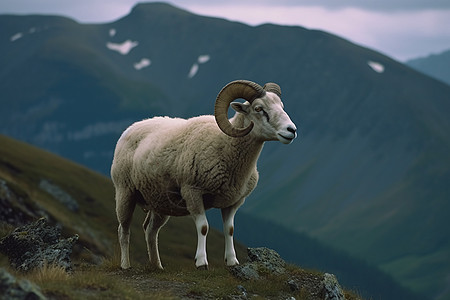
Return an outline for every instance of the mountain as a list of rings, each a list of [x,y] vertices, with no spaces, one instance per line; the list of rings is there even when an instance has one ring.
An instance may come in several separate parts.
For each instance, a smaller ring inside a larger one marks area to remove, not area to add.
[[[259,160],[260,183],[241,209],[245,212],[298,232],[304,232],[331,247],[346,252],[381,268],[411,290],[436,299],[449,297],[448,285],[450,240],[449,214],[450,146],[450,87],[370,49],[364,48],[328,33],[296,27],[267,24],[254,27],[239,23],[196,15],[163,3],[135,5],[129,15],[109,24],[80,24],[66,18],[54,16],[0,16],[0,65],[0,88],[2,92],[0,118],[1,132],[57,153],[104,173],[108,174],[115,143],[123,130],[134,121],[156,115],[187,117],[212,113],[215,98],[224,84],[236,79],[249,79],[261,84],[272,81],[281,85],[286,110],[300,131],[299,138],[288,146],[267,142]]]
[[[407,65],[415,69],[450,85],[450,50],[448,50],[438,54],[432,54],[425,57],[421,57],[413,59],[406,61]]]

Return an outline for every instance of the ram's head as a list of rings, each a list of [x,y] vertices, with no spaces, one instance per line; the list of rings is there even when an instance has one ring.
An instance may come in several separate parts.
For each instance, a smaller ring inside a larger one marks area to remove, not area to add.
[[[230,83],[225,86],[218,95],[215,104],[215,115],[216,121],[220,129],[226,134],[233,137],[242,137],[247,135],[253,130],[258,137],[266,141],[273,140],[278,140],[285,144],[289,144],[296,136],[296,127],[284,110],[284,106],[281,100],[281,89],[276,83],[266,83],[263,88],[258,84],[250,81],[242,80],[238,80]],[[245,115],[249,122],[247,127],[241,128],[236,128],[228,119],[228,109],[230,105],[236,111]],[[241,98],[247,101],[243,103],[233,101]]]

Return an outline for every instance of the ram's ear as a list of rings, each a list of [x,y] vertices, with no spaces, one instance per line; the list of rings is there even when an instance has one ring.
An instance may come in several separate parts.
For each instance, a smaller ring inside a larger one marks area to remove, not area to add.
[[[241,113],[247,115],[250,111],[251,104],[247,102],[243,103],[237,102],[233,102],[229,104],[236,112]]]

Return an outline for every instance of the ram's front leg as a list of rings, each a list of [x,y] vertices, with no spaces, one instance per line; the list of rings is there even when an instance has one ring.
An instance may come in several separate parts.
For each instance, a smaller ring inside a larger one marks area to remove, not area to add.
[[[206,216],[203,203],[202,193],[200,190],[190,187],[181,187],[181,195],[186,201],[187,208],[194,220],[196,226],[197,234],[197,248],[195,258],[195,264],[198,269],[208,269],[208,265],[206,247],[206,240],[209,228],[209,225]]]
[[[205,213],[197,215],[193,215],[197,231],[198,240],[196,253],[195,258],[195,264],[198,269],[203,269],[208,270],[208,265],[206,247],[206,239],[209,227]]]
[[[225,208],[221,210],[222,214],[223,226],[224,235],[225,239],[225,251],[224,260],[226,265],[229,266],[237,265],[240,263],[237,259],[235,250],[234,245],[233,237],[234,231],[234,217],[236,212],[243,202],[243,200],[237,204],[233,206]]]

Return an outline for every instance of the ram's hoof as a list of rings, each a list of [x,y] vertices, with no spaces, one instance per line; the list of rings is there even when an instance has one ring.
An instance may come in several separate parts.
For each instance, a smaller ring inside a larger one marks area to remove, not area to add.
[[[159,265],[147,265],[145,269],[148,271],[153,272],[164,271],[164,269],[161,265],[157,266]]]
[[[233,257],[235,258],[229,259],[225,258],[224,263],[225,261],[225,265],[228,267],[230,267],[234,266],[239,265],[239,260],[238,262],[237,258]]]
[[[208,270],[208,265],[201,265],[203,266],[199,266],[198,265],[197,270]]]

